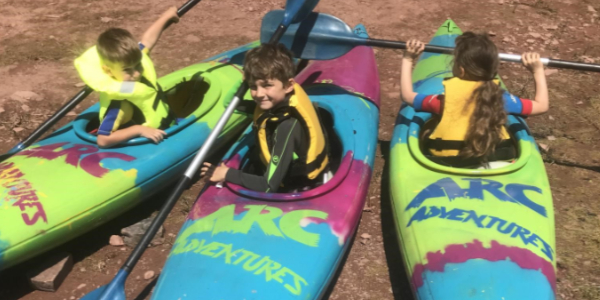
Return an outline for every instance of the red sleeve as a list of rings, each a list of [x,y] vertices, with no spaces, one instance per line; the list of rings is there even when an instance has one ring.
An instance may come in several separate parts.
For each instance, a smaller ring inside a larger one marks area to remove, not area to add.
[[[440,114],[441,112],[441,101],[443,97],[443,95],[427,95],[423,100],[421,106],[421,110],[432,113],[436,114]]]
[[[523,116],[527,116],[531,115],[532,109],[532,100],[528,99],[525,99],[521,98],[522,108],[521,113]]]

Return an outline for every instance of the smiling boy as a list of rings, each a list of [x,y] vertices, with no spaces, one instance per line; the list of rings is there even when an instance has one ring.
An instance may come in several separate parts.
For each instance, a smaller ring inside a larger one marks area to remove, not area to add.
[[[250,88],[252,98],[256,104],[253,129],[256,139],[253,173],[247,173],[221,165],[213,168],[210,163],[205,163],[200,173],[213,182],[227,181],[255,191],[268,192],[277,192],[282,185],[287,189],[308,186],[315,182],[328,166],[326,140],[316,112],[306,93],[294,80],[295,70],[291,52],[282,45],[265,44],[249,51],[246,55],[244,65],[244,77]]]

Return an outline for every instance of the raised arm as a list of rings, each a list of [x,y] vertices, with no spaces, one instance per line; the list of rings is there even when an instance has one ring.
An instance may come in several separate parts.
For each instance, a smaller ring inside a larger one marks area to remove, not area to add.
[[[417,94],[413,89],[412,78],[412,71],[413,63],[423,51],[425,46],[422,42],[412,39],[408,41],[406,50],[402,61],[401,72],[401,97],[403,101],[412,106],[415,98]]]
[[[536,53],[529,52],[522,55],[522,62],[533,75],[534,77],[536,88],[536,93],[535,98],[532,102],[532,108],[531,115],[535,115],[542,114],[548,111],[549,107],[549,102],[548,91],[544,69],[543,65],[540,59],[540,55]]]
[[[176,23],[180,20],[177,14],[177,8],[173,6],[168,9],[147,29],[143,35],[141,41],[146,48],[149,53],[155,45],[164,29],[166,24],[170,21]]]

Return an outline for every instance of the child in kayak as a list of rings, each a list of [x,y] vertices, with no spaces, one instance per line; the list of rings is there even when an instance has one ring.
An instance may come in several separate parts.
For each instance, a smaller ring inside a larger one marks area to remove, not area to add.
[[[178,22],[177,7],[171,7],[166,11],[146,30],[139,44],[134,38],[131,33],[124,29],[112,28],[105,31],[99,37],[96,44],[75,60],[75,65],[79,74],[85,83],[94,90],[100,93],[100,125],[97,132],[97,144],[102,148],[112,146],[139,136],[145,137],[156,143],[161,142],[166,134],[163,130],[170,126],[176,120],[167,103],[163,101],[164,94],[158,84],[154,66],[148,55],[155,45],[167,22]]]
[[[412,63],[424,51],[424,44],[415,40],[409,40],[403,59],[401,73],[401,84],[402,100],[416,109],[440,115],[441,120],[429,137],[425,139],[424,146],[432,155],[432,160],[438,163],[459,167],[474,166],[484,164],[489,161],[504,161],[516,158],[516,152],[505,126],[507,113],[525,116],[545,113],[549,109],[547,87],[543,65],[538,53],[526,53],[522,55],[523,64],[533,73],[536,87],[536,94],[533,100],[519,98],[502,89],[497,78],[499,56],[497,48],[486,34],[476,34],[472,32],[467,32],[456,38],[456,47],[454,52],[453,77],[444,80],[445,94],[435,95],[419,94],[413,91],[412,76]]]
[[[249,172],[229,168],[221,163],[216,168],[205,162],[201,170],[201,176],[205,176],[212,182],[227,181],[255,191],[268,192],[277,192],[282,184],[287,189],[310,186],[325,170],[328,164],[326,141],[316,111],[305,92],[294,80],[295,68],[291,52],[282,45],[265,44],[249,51],[246,55],[244,65],[244,79],[250,87],[251,95],[255,103],[253,128],[256,139],[255,154]]]

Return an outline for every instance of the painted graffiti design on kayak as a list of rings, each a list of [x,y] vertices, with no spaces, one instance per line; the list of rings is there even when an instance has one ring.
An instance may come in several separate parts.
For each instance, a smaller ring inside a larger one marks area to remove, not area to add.
[[[246,271],[258,276],[265,276],[266,283],[273,280],[280,283],[290,292],[295,295],[300,295],[302,292],[302,286],[308,286],[307,281],[296,273],[288,268],[282,266],[282,264],[272,260],[269,256],[262,256],[253,252],[243,249],[233,249],[233,245],[216,242],[207,243],[205,239],[200,240],[196,239],[191,239],[188,244],[187,238],[184,242],[178,242],[170,255],[176,255],[190,252],[214,258],[222,257],[225,264],[234,265],[239,265]]]
[[[417,194],[406,207],[405,212],[412,208],[418,208],[427,200],[432,198],[445,197],[452,201],[458,198],[464,198],[480,200],[484,200],[484,191],[488,192],[500,201],[516,203],[521,204],[541,215],[547,217],[546,207],[534,202],[525,195],[524,191],[533,191],[542,195],[542,190],[537,187],[528,185],[512,183],[505,186],[501,183],[493,180],[478,178],[462,178],[469,183],[469,188],[461,188],[450,176],[439,180],[430,185]],[[504,191],[500,190],[504,187]]]
[[[92,145],[80,144],[74,144],[69,147],[64,147],[70,142],[62,142],[46,145],[23,151],[15,155],[40,158],[49,160],[53,160],[57,158],[65,156],[65,163],[66,163],[75,167],[79,167],[87,173],[96,177],[101,177],[110,171],[109,170],[101,166],[101,161],[108,158],[119,159],[128,162],[135,160],[136,158],[126,154],[115,152],[99,152],[98,148]],[[55,151],[61,148],[63,148],[59,151]]]
[[[305,231],[302,227],[305,218],[315,218],[326,220],[329,215],[325,212],[314,210],[297,210],[288,212],[284,214],[280,208],[263,205],[245,205],[243,209],[248,209],[241,220],[235,220],[235,203],[221,208],[209,215],[197,220],[180,235],[182,240],[186,240],[189,235],[206,232],[212,232],[213,236],[220,233],[247,234],[254,225],[258,225],[266,235],[287,238],[312,247],[317,247],[319,242],[320,235],[318,234]],[[278,227],[274,220],[280,216]]]
[[[22,213],[21,215],[25,223],[30,226],[35,224],[40,218],[47,224],[47,217],[41,202],[40,203],[35,189],[33,189],[30,182],[22,178],[24,175],[19,169],[15,167],[13,162],[8,163],[0,163],[0,181],[5,189],[6,187],[6,195],[3,199],[8,202],[15,201],[11,206],[19,207]],[[31,208],[37,209],[32,213]]]
[[[491,229],[496,229],[500,234],[510,235],[511,238],[519,238],[526,246],[531,245],[538,247],[552,262],[554,251],[551,246],[538,235],[523,227],[513,222],[509,222],[501,218],[489,215],[478,215],[474,210],[466,210],[455,208],[449,210],[443,206],[423,206],[412,216],[407,225],[407,228],[411,226],[413,222],[419,222],[434,218],[456,221],[467,223],[467,222],[480,228]]]

